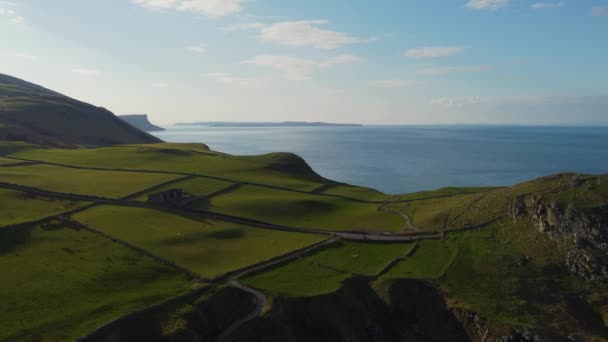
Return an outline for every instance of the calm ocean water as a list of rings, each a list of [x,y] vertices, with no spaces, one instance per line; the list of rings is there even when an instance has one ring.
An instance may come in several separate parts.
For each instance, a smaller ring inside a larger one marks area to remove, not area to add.
[[[333,180],[375,188],[388,193],[403,193],[433,189],[446,186],[465,186],[508,185],[545,175],[565,171],[574,171],[584,173],[608,173],[608,127],[551,127],[399,126],[327,127],[238,127],[222,128],[198,126],[169,126],[167,131],[154,133],[167,142],[202,142],[208,144],[212,149],[236,155],[251,155],[282,151],[295,153],[303,157],[320,174]]]

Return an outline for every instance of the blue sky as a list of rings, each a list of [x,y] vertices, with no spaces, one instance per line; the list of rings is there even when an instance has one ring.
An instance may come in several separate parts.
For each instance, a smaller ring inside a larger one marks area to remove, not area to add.
[[[121,114],[148,113],[154,121],[165,124],[188,121],[274,121],[295,120],[392,124],[474,123],[483,124],[608,124],[608,0],[169,0],[0,0],[0,72],[29,80]]]

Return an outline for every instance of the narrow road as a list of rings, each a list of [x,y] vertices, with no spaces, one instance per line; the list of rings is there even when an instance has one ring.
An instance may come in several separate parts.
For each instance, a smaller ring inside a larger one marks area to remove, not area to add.
[[[400,211],[390,208],[388,208],[385,206],[391,203],[396,203],[394,202],[384,202],[379,208],[380,211],[383,211],[391,213],[398,215],[403,218],[403,219],[405,223],[405,230],[410,230],[416,232],[420,232],[423,230],[419,228],[412,224],[410,217],[406,214]]]
[[[222,342],[229,341],[228,338],[241,327],[248,322],[256,318],[260,317],[264,309],[268,302],[267,297],[261,292],[249,287],[242,284],[236,280],[230,280],[228,283],[229,285],[240,289],[251,294],[255,297],[256,303],[254,310],[242,318],[234,322],[217,337],[215,341],[218,342]]]
[[[434,239],[441,238],[441,234],[432,232],[424,232],[408,234],[391,234],[356,232],[347,232],[322,229],[305,228],[285,226],[256,220],[243,217],[219,213],[205,210],[198,210],[183,208],[166,207],[152,204],[121,199],[114,199],[95,196],[64,193],[44,190],[26,186],[8,183],[0,182],[0,188],[7,188],[46,197],[92,202],[99,204],[104,204],[155,209],[183,215],[203,215],[209,218],[229,222],[236,223],[259,228],[299,233],[322,235],[337,237],[347,240],[378,242],[398,242],[413,241],[423,239]]]
[[[216,338],[215,342],[224,342],[236,331],[246,323],[256,318],[261,316],[264,308],[268,303],[268,299],[263,293],[240,282],[237,280],[249,274],[258,272],[271,267],[303,256],[323,247],[336,243],[337,240],[333,239],[329,239],[315,244],[285,255],[241,270],[229,275],[228,284],[254,295],[256,299],[256,306],[253,311],[244,317],[236,321]]]

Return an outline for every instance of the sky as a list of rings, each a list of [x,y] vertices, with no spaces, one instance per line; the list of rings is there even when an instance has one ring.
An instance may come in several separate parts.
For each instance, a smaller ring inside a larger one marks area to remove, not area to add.
[[[316,121],[373,124],[515,124],[588,125],[608,123],[608,0],[200,0],[0,0],[0,72],[24,79],[121,114],[147,113],[153,122],[161,124],[198,121]]]

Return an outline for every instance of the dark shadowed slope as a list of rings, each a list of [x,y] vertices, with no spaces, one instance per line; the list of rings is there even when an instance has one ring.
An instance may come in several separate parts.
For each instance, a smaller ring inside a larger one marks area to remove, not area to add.
[[[160,131],[164,131],[165,129],[161,127],[155,125],[150,122],[146,114],[132,114],[128,115],[119,115],[118,117],[124,121],[137,128],[143,131],[147,132]]]
[[[19,141],[24,141],[47,145],[105,145],[135,143],[151,143],[160,142],[159,139],[135,128],[118,118],[108,110],[76,100],[39,86],[4,74],[0,74],[0,140]]]

